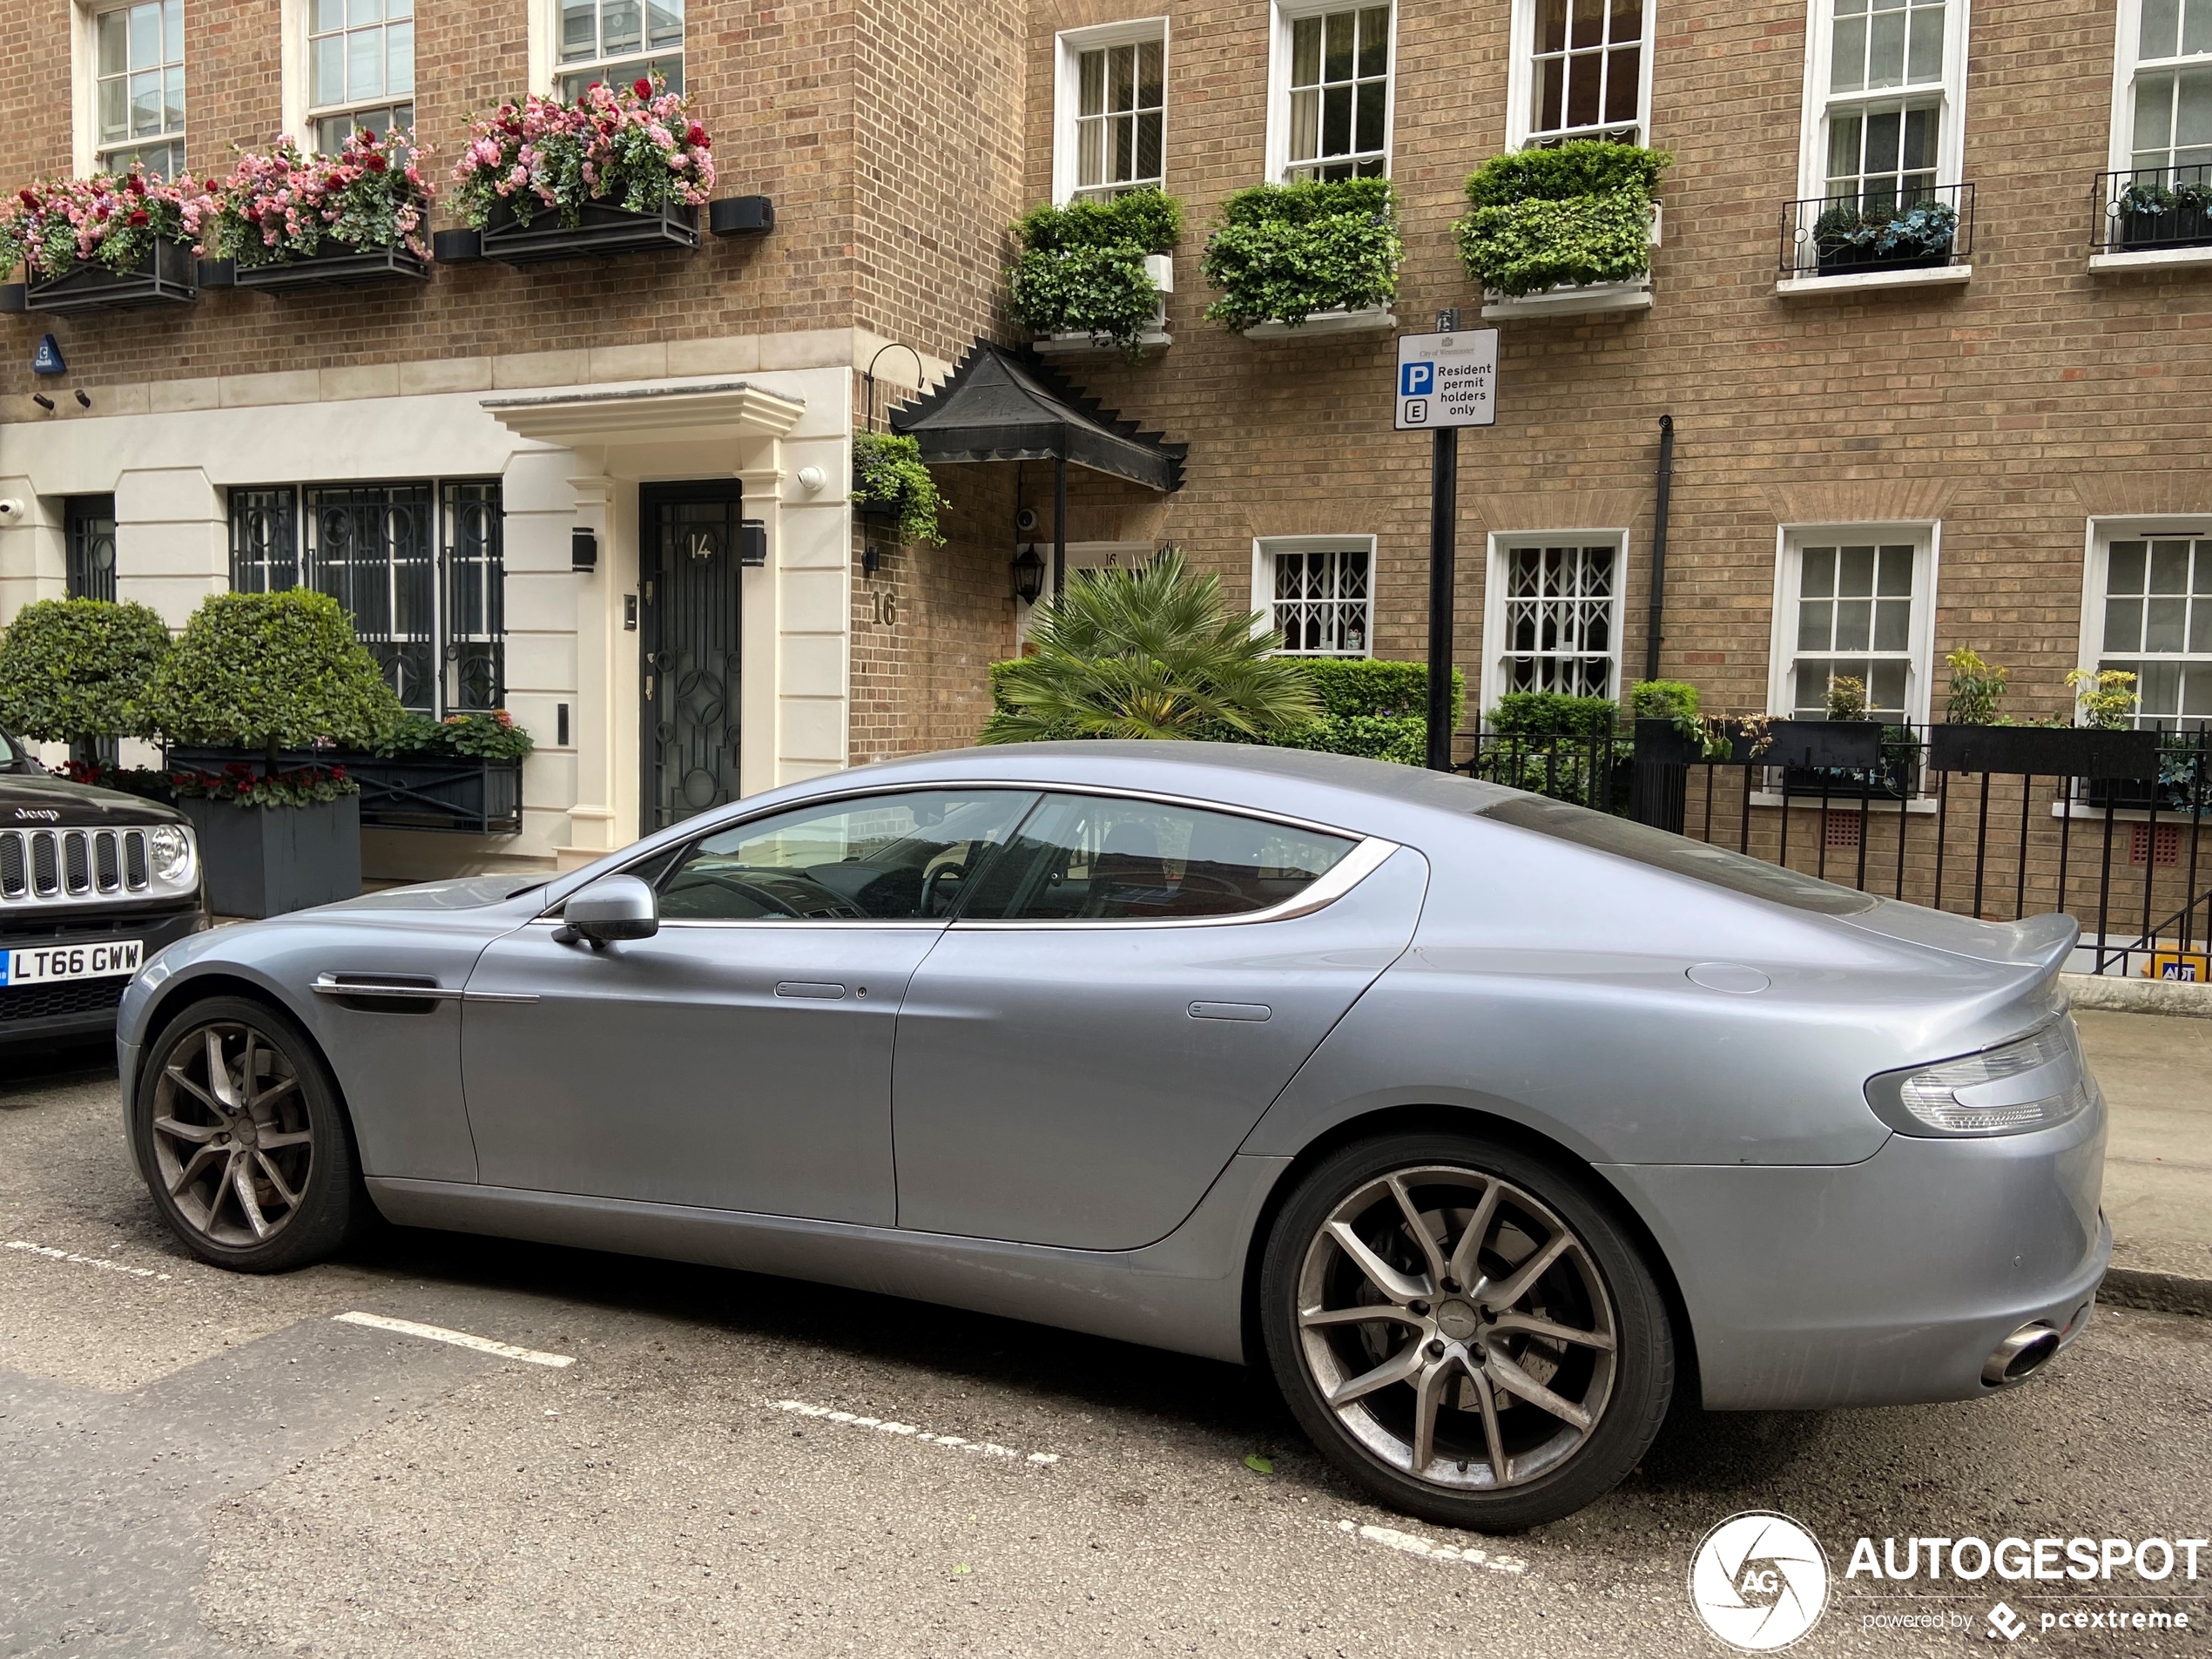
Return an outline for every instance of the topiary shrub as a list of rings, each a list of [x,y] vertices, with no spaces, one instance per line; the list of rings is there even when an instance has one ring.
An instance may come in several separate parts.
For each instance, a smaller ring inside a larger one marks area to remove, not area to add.
[[[69,743],[82,760],[96,739],[151,735],[152,725],[141,705],[149,682],[171,649],[171,636],[158,613],[144,604],[89,599],[39,601],[24,607],[0,637],[0,726],[23,738]]]
[[[1234,193],[1223,202],[1221,222],[1211,235],[1201,262],[1206,280],[1223,295],[1206,308],[1205,316],[1238,332],[1268,320],[1299,327],[1311,314],[1336,310],[1358,311],[1386,307],[1394,297],[1403,246],[1397,226],[1394,190],[1387,179],[1359,179],[1254,186]]]
[[[1574,140],[1554,147],[1529,149],[1494,157],[1469,177],[1467,186],[1470,212],[1453,226],[1468,276],[1487,290],[1517,298],[1558,287],[1630,280],[1649,273],[1650,207],[1660,177],[1673,158],[1666,152],[1600,140]]]
[[[358,641],[345,611],[328,596],[298,589],[273,594],[215,594],[203,602],[152,677],[145,702],[150,722],[172,741],[262,750],[273,774],[284,748],[321,746],[369,747],[401,725],[405,714],[374,658]]]
[[[1012,226],[1024,250],[1008,274],[1010,315],[1020,325],[1038,334],[1086,334],[1096,343],[1113,343],[1133,361],[1142,355],[1141,338],[1158,316],[1160,293],[1145,269],[1145,256],[1170,253],[1183,234],[1182,203],[1162,191],[1149,188],[1129,192],[1109,202],[1080,201],[1063,206],[1040,205]]]
[[[901,543],[925,542],[941,546],[945,539],[939,528],[941,514],[948,505],[921,459],[918,440],[907,435],[863,430],[853,435],[852,502],[860,512],[894,519]]]

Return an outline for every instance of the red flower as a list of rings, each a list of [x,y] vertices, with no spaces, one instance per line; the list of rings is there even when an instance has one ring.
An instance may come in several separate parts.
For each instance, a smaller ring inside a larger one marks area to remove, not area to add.
[[[40,206],[39,198],[29,188],[18,191],[18,198],[26,208],[35,212]]]
[[[641,78],[633,83],[632,90],[640,99],[650,98],[653,93],[650,78]]]
[[[695,122],[689,126],[686,134],[686,141],[691,146],[697,148],[706,148],[710,143],[708,134],[702,125]]]
[[[144,226],[150,222],[150,214],[145,209],[134,209],[128,214],[126,223],[132,226]]]
[[[365,171],[371,173],[381,173],[388,169],[388,158],[380,153],[371,153],[365,156],[362,159],[361,165]]]
[[[128,192],[135,196],[143,197],[145,192],[145,184],[142,176],[134,171],[125,180],[125,187]]]

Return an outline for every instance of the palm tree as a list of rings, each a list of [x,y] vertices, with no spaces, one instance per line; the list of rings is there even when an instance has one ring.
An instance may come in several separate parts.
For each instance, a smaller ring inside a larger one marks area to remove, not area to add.
[[[1063,598],[1041,610],[1031,636],[1037,650],[1004,671],[997,687],[1002,704],[981,732],[982,743],[1006,743],[1084,738],[1182,739],[1217,734],[1260,738],[1312,721],[1324,711],[1319,698],[1298,663],[1271,654],[1282,644],[1280,633],[1260,631],[1260,614],[1224,615],[1218,577],[1188,576],[1179,552],[1170,550],[1141,570],[1080,571],[1071,576]]]

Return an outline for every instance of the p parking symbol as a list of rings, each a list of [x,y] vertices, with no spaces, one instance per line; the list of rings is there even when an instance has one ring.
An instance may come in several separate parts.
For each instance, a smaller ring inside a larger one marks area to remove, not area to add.
[[[1434,388],[1434,363],[1428,361],[1416,361],[1401,364],[1401,397],[1426,396],[1433,395]]]

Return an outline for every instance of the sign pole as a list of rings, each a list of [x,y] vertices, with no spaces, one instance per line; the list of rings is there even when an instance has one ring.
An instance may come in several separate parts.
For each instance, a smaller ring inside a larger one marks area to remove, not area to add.
[[[1433,431],[1428,633],[1426,765],[1431,770],[1451,771],[1452,724],[1451,702],[1455,599],[1455,529],[1457,492],[1457,427],[1440,427]]]

